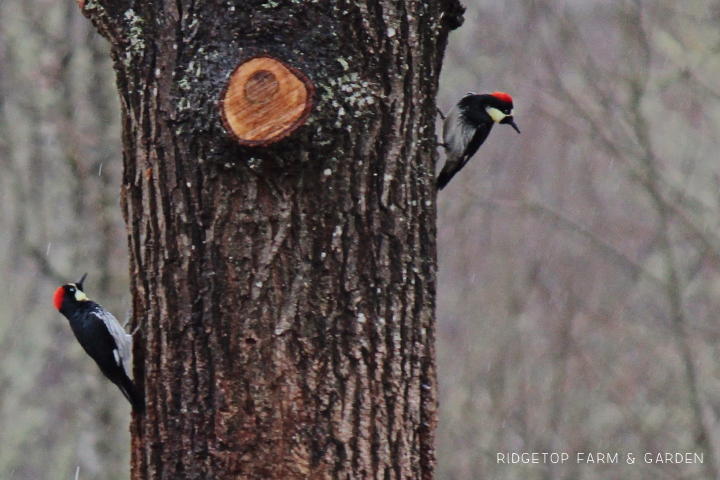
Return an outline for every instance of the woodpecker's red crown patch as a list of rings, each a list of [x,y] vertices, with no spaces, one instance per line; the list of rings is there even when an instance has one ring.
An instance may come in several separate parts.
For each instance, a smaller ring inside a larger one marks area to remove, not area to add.
[[[509,94],[502,92],[495,92],[490,95],[504,102],[509,103],[513,103],[512,98]]]

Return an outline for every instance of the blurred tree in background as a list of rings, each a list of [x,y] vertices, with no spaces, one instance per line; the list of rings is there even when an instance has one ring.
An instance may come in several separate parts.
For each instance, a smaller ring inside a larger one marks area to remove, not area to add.
[[[451,37],[439,104],[444,110],[466,90],[511,92],[521,136],[498,129],[456,182],[439,198],[439,244],[438,340],[441,411],[438,446],[438,479],[471,479],[479,471],[489,478],[717,478],[719,393],[717,349],[720,282],[718,159],[720,10],[716,1],[656,1],[526,2],[477,2],[466,14],[466,25]],[[578,464],[509,466],[496,463],[496,452],[545,452],[581,452],[635,452],[691,452],[703,454],[704,464],[682,465],[589,465]]]
[[[87,270],[87,292],[123,320],[129,305],[126,234],[119,205],[121,161],[119,106],[106,44],[72,1],[6,0],[0,2],[0,233],[2,282],[0,292],[0,479],[71,479],[79,465],[81,478],[120,479],[129,476],[128,402],[104,379],[74,338],[66,320],[52,308],[52,294],[57,285],[76,280]]]
[[[441,417],[438,432],[438,479],[653,478],[716,478],[720,453],[718,350],[720,299],[720,165],[718,161],[720,122],[720,6],[711,0],[479,1],[468,4],[465,25],[451,35],[438,105],[445,111],[465,92],[506,91],[514,96],[521,135],[499,128],[439,199],[438,351]],[[81,479],[128,477],[128,406],[116,390],[107,385],[73,339],[65,320],[52,309],[53,288],[89,270],[88,293],[121,317],[128,305],[125,231],[118,205],[120,152],[117,98],[105,45],[72,1],[2,0],[0,12],[0,256],[5,281],[0,286],[0,479],[72,478],[78,465]],[[704,454],[704,463],[695,465],[581,465],[497,465],[497,452],[580,452],[692,452]]]

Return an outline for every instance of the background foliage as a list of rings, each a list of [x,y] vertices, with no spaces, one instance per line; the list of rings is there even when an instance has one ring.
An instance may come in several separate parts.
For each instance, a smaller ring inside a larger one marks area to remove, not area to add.
[[[720,149],[720,5],[710,0],[604,0],[586,1],[480,0],[467,4],[466,23],[451,35],[438,103],[444,112],[467,91],[512,93],[522,136],[503,126],[496,129],[474,159],[439,196],[438,352],[441,408],[437,479],[514,478],[717,478],[720,452],[718,351],[720,299]],[[125,230],[119,207],[120,173],[119,108],[106,46],[72,1],[0,0],[0,271],[4,272],[0,293],[0,479],[68,478],[101,479],[127,478],[129,405],[101,376],[76,343],[65,320],[51,306],[54,288],[88,270],[87,292],[123,320],[129,305]],[[695,452],[703,455],[704,463],[691,465],[581,465],[498,465],[497,452],[553,452],[621,453]]]

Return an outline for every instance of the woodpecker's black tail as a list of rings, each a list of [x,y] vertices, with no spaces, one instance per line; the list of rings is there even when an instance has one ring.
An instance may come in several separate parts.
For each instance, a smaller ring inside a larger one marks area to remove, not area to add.
[[[436,186],[438,191],[443,189],[447,185],[454,175],[455,175],[456,171],[452,171],[444,168],[440,173],[437,178],[436,182]]]
[[[132,406],[133,410],[140,414],[144,413],[145,405],[144,396],[134,384],[127,375],[123,375],[120,379],[118,386],[123,394],[128,400]]]
[[[466,154],[460,157],[456,157],[449,154],[443,167],[436,180],[436,186],[438,191],[443,189],[450,181],[466,164],[470,158]]]

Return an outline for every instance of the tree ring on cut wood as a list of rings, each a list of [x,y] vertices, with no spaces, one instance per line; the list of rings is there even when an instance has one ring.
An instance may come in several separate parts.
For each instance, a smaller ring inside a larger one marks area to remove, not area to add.
[[[287,136],[305,122],[311,110],[314,87],[307,77],[299,71],[270,56],[257,56],[241,62],[230,76],[221,96],[220,107],[223,122],[228,132],[241,144],[253,146],[266,146]]]

